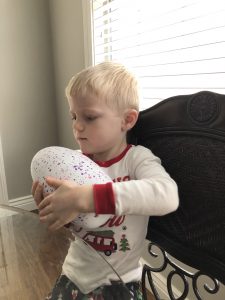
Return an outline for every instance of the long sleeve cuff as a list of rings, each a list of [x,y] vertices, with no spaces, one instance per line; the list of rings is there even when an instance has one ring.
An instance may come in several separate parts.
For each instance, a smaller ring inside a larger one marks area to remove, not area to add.
[[[112,186],[112,182],[109,182],[105,184],[94,184],[93,189],[94,195],[94,199],[95,213],[98,214],[115,214],[115,202],[113,190]]]

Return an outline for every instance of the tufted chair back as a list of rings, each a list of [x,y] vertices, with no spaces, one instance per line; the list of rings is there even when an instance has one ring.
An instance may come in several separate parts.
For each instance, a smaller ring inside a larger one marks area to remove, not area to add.
[[[198,285],[199,278],[204,274],[211,278],[214,286],[210,289],[208,285],[204,286],[207,293],[217,293],[220,284],[225,284],[225,95],[215,93],[207,91],[203,91],[194,94],[171,97],[148,109],[141,112],[137,123],[129,134],[128,139],[130,143],[142,145],[152,150],[155,155],[161,158],[162,164],[178,185],[180,204],[178,210],[165,216],[155,217],[150,217],[147,238],[150,242],[149,255],[156,258],[159,254],[155,253],[154,247],[157,247],[163,258],[163,263],[159,267],[145,266],[143,272],[143,288],[145,289],[146,275],[149,279],[151,288],[156,299],[160,299],[152,275],[162,271],[170,265],[170,270],[167,274],[167,289],[169,299],[187,299],[191,286],[192,286],[196,299],[203,299],[200,293]],[[175,298],[172,284],[175,274],[183,281],[183,289],[179,298]],[[174,262],[170,255],[189,266],[198,269],[194,273],[185,270]]]

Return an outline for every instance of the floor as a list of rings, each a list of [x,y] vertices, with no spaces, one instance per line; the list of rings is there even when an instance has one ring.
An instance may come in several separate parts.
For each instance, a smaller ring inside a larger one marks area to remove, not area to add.
[[[61,272],[61,267],[69,246],[69,237],[66,239],[66,233],[62,232],[58,232],[49,234],[45,227],[40,225],[39,220],[35,214],[9,212],[6,209],[5,213],[1,211],[0,224],[0,300],[10,300],[14,299],[23,300],[29,299],[36,300],[44,299],[51,289],[56,279]]]
[[[147,299],[150,300],[155,300],[154,296],[149,292],[147,292]]]

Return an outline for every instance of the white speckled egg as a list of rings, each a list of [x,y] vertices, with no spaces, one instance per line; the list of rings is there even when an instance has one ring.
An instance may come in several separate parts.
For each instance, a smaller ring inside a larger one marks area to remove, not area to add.
[[[54,188],[49,186],[45,181],[45,177],[49,176],[64,180],[72,180],[80,185],[86,184],[105,183],[112,181],[110,177],[106,174],[104,172],[97,164],[77,150],[72,150],[67,148],[55,146],[51,146],[43,149],[38,152],[33,158],[31,164],[31,174],[33,181],[38,180],[44,187],[44,194],[53,192]],[[93,212],[88,214],[81,214],[73,221],[74,225],[85,228],[96,228],[104,224],[112,215],[100,215],[96,216]]]

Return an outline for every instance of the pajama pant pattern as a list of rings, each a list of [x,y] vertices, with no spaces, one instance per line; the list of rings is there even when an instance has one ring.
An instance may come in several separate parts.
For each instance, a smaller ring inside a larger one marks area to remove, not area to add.
[[[126,284],[127,289],[125,289],[123,285],[118,283],[112,285],[104,286],[99,287],[93,291],[87,294],[83,294],[75,284],[71,281],[64,275],[61,275],[56,282],[55,286],[50,294],[45,300],[143,300],[141,289],[141,284],[138,282],[131,282]],[[129,291],[128,293],[127,288]]]

